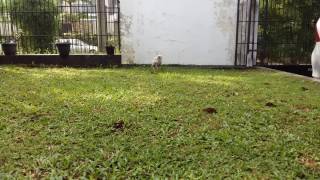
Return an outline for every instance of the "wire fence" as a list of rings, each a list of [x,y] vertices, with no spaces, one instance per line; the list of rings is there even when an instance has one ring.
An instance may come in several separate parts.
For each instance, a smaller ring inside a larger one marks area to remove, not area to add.
[[[56,54],[57,52],[55,45],[58,42],[71,42],[71,54],[92,54],[105,53],[105,46],[110,45],[114,46],[118,55],[120,52],[121,41],[120,38],[120,4],[118,0],[0,0],[0,38],[1,42],[16,42],[18,46],[18,54]]]
[[[313,21],[320,17],[320,1],[318,0],[238,0],[239,4],[238,11],[238,17],[237,46],[236,63],[239,65],[246,65],[252,58],[254,63],[265,66],[272,65],[307,65],[311,63],[310,58],[314,45],[314,32]]]

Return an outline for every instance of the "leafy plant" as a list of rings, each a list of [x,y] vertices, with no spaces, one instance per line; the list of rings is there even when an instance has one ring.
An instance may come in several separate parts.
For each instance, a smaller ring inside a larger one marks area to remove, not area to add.
[[[10,39],[8,43],[16,43],[20,40],[23,35],[23,30],[22,29],[18,29],[18,30],[14,35],[12,39]]]
[[[288,59],[286,63],[297,63],[298,60],[301,63],[306,63],[310,62],[310,55],[314,46],[314,30],[312,27],[312,20],[319,15],[320,2],[316,0],[303,0],[281,1],[273,0],[268,3],[260,3],[260,16],[259,14],[260,27],[259,31],[261,36],[259,43],[259,49],[267,51],[270,58],[274,61],[279,61],[279,63],[283,63],[284,59]]]
[[[111,39],[107,39],[106,46],[110,46],[117,47],[118,45],[118,41],[114,38],[109,38]]]
[[[21,47],[24,49],[28,49],[31,51],[38,49],[43,52],[47,49],[52,48],[52,44],[54,40],[54,37],[57,32],[58,28],[57,17],[58,13],[57,6],[57,0],[12,0],[2,2],[2,4],[5,9],[10,15],[11,21],[15,23],[20,30],[21,28],[26,36],[21,38]],[[27,13],[32,12],[34,13]]]

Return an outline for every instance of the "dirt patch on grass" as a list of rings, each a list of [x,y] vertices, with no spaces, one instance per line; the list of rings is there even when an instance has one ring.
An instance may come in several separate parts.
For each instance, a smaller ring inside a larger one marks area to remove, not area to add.
[[[208,114],[216,114],[219,112],[214,108],[211,107],[203,109],[203,113],[204,112]]]
[[[305,167],[309,169],[320,171],[320,161],[317,159],[311,156],[306,155],[302,155],[299,159],[299,163],[303,165]]]
[[[277,107],[277,105],[273,104],[275,103],[270,102],[266,103],[265,107],[266,106],[272,108]]]
[[[123,131],[125,129],[125,125],[124,121],[121,120],[113,124],[113,131],[115,132],[119,131]]]

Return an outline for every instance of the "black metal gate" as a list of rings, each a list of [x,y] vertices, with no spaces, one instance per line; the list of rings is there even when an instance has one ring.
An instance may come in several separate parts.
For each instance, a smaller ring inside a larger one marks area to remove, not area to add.
[[[310,58],[314,45],[314,31],[313,22],[319,17],[320,11],[320,0],[238,0],[238,16],[237,31],[236,54],[236,65],[250,66],[256,64],[264,66],[275,65],[305,65],[310,64]]]
[[[119,0],[0,0],[0,42],[12,41],[16,41],[18,45],[18,50],[19,54],[51,54],[56,53],[55,42],[64,42],[69,41],[71,44],[71,53],[76,54],[91,54],[104,53],[106,44],[111,44],[116,47],[116,53],[120,54],[120,6]]]

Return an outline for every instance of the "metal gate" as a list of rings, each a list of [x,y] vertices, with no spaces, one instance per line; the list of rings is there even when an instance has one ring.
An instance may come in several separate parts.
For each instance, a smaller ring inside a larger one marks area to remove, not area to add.
[[[110,44],[116,47],[116,52],[120,54],[120,5],[119,0],[0,0],[0,38],[1,42],[14,41],[18,44],[18,50],[19,54],[51,54],[56,53],[55,42],[64,42],[69,41],[71,44],[71,53],[76,54],[91,54],[104,53],[106,44]]]
[[[314,45],[314,31],[313,22],[319,17],[320,5],[320,0],[238,0],[238,17],[237,30],[236,53],[236,65],[248,66],[255,65],[255,64],[264,66],[275,65],[306,65],[310,64],[310,58]]]

